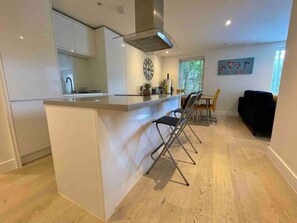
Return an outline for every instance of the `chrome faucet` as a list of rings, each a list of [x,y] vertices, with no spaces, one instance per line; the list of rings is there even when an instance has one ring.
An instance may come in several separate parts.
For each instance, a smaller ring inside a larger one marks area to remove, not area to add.
[[[71,95],[74,91],[73,86],[73,82],[71,78],[69,77],[67,77],[66,80],[66,85],[68,83],[68,79],[70,81],[71,89]]]

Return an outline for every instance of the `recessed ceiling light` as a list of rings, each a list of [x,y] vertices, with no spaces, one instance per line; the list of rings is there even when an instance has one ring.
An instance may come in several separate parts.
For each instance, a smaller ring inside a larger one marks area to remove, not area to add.
[[[170,53],[168,52],[170,51],[166,51],[166,54]]]
[[[24,39],[24,37],[22,36],[18,37],[21,39]]]
[[[227,20],[225,23],[225,26],[228,26],[232,23],[231,20]]]

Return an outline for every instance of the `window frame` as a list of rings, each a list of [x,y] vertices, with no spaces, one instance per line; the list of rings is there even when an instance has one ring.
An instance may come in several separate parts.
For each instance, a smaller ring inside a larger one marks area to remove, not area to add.
[[[204,87],[204,82],[205,66],[205,56],[195,56],[197,57],[193,57],[181,58],[179,59],[178,76],[178,85],[179,89],[182,89],[182,84],[180,80],[181,80],[180,76],[181,70],[181,63],[183,62],[190,61],[199,60],[203,61],[202,70],[201,90],[203,91]]]

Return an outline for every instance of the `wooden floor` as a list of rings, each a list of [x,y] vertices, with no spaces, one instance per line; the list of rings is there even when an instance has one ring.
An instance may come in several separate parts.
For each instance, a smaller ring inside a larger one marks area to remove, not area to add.
[[[265,222],[269,223],[278,222],[288,223],[297,221],[297,197],[265,154],[265,150],[268,144],[268,140],[253,137],[249,131],[238,118],[220,117],[218,124],[209,127],[195,126],[194,128],[203,141],[202,145],[198,144],[190,133],[189,134],[199,149],[199,155],[191,153],[197,162],[196,166],[183,162],[178,162],[190,183],[189,187],[182,185],[182,179],[170,161],[164,156],[148,176],[144,176],[119,205],[109,222],[134,223],[153,223],[157,222],[166,223],[175,222],[179,223],[210,222],[220,223],[227,222]],[[0,222],[57,222],[61,223],[76,222],[101,222],[93,216],[61,196],[57,192],[52,161],[50,157],[46,157],[23,168],[0,176]],[[189,161],[184,152],[176,145],[173,149],[175,157],[181,161]],[[189,145],[183,138],[182,140],[190,151]]]

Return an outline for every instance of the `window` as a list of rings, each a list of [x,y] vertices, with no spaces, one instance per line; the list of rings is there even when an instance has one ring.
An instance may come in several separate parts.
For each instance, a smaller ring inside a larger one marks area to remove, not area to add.
[[[190,94],[189,93],[198,91],[203,89],[203,85],[204,65],[204,58],[192,58],[190,59],[186,59],[180,60],[179,67],[179,87],[180,89],[184,89],[186,94]]]
[[[279,47],[276,51],[274,63],[272,79],[271,86],[271,91],[272,93],[277,95],[279,93],[279,89],[281,78],[283,66],[283,64],[285,56],[285,47]]]

